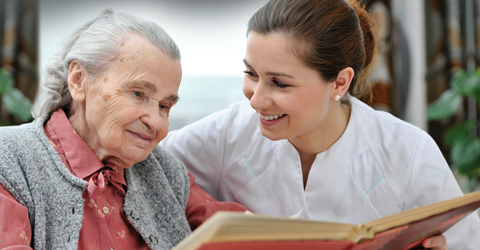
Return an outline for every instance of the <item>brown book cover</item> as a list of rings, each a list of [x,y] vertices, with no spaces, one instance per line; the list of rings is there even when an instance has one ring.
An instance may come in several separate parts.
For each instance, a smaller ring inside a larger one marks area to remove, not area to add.
[[[474,192],[464,196],[408,210],[359,225],[326,222],[303,219],[294,219],[276,216],[254,215],[232,212],[218,212],[172,250],[207,250],[226,249],[230,250],[243,249],[273,249],[277,250],[292,249],[370,250],[423,249],[421,242],[428,237],[441,234],[475,210],[480,207],[480,192]]]

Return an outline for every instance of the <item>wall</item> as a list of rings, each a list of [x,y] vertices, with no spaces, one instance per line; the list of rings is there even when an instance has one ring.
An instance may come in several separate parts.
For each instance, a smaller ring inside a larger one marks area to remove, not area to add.
[[[64,39],[79,26],[98,15],[105,7],[110,7],[116,12],[126,12],[157,23],[164,28],[175,41],[180,48],[182,55],[183,78],[179,91],[180,101],[172,110],[170,118],[171,124],[170,129],[176,129],[213,112],[227,107],[233,102],[244,99],[241,89],[244,66],[242,61],[244,57],[246,42],[246,24],[253,13],[266,3],[266,0],[244,0],[240,1],[226,0],[184,0],[170,1],[166,0],[152,1],[141,0],[133,1],[120,0],[78,1],[52,0],[40,0],[39,12],[40,20],[40,73],[43,78],[48,60],[60,51]]]

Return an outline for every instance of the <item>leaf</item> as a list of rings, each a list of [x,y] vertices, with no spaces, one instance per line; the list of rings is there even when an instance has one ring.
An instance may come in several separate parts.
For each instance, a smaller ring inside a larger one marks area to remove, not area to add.
[[[443,137],[443,140],[445,144],[449,146],[453,146],[455,144],[460,141],[468,138],[472,129],[475,124],[474,120],[470,120],[463,123],[453,125],[453,126],[448,128],[445,133]]]
[[[456,73],[452,76],[452,80],[454,78],[460,77],[466,75],[467,75],[466,71],[462,69],[459,69],[459,70],[455,72]],[[477,73],[477,71],[474,72]],[[480,74],[480,71],[479,72]]]
[[[32,104],[28,98],[24,96],[22,92],[15,88],[12,88],[5,92],[2,97],[3,103],[10,113],[14,116],[20,118],[24,122],[31,120],[32,116],[30,112]]]
[[[479,159],[480,155],[480,138],[467,138],[455,143],[451,151],[451,157],[454,164],[460,169],[468,168],[471,163]]]
[[[4,93],[8,90],[13,86],[13,79],[12,77],[6,69],[2,68],[1,70],[0,68],[0,95]]]
[[[480,77],[475,74],[463,74],[459,75],[455,75],[451,81],[451,86],[459,93],[465,95],[467,95],[473,92],[476,88],[480,87]]]
[[[459,109],[462,102],[462,96],[453,89],[448,89],[436,100],[429,105],[427,112],[427,116],[429,120],[442,120],[450,117]]]
[[[468,177],[478,176],[480,169],[480,159],[478,159],[474,161],[468,164],[467,164],[457,168],[460,174],[470,176]],[[471,187],[471,184],[470,185]]]
[[[478,106],[479,104],[480,106],[480,87],[475,89],[474,89],[471,94],[471,95],[475,100]]]

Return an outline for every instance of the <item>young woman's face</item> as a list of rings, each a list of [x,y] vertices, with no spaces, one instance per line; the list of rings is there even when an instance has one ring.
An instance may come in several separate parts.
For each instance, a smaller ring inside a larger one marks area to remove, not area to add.
[[[280,34],[263,35],[251,31],[248,36],[246,53],[244,62],[246,67],[243,89],[244,94],[250,101],[251,106],[257,111],[261,131],[263,135],[272,140],[300,138],[305,136],[315,138],[315,134],[322,133],[322,128],[326,128],[332,115],[334,102],[333,98],[335,86],[334,82],[328,82],[322,79],[318,72],[304,65],[298,57],[294,54],[288,41]]]

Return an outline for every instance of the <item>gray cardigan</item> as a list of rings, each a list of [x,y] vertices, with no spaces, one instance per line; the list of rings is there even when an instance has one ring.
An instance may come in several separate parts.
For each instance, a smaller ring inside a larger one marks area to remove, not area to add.
[[[32,231],[32,248],[37,249],[77,249],[80,229],[82,224],[84,201],[81,196],[88,183],[69,172],[50,143],[43,130],[43,125],[48,117],[42,117],[31,123],[19,126],[5,127],[0,127],[0,183],[15,197],[18,202],[27,207]],[[170,249],[190,233],[190,228],[185,216],[185,210],[189,193],[189,182],[187,170],[183,164],[158,145],[146,159],[125,170],[125,178],[128,186],[124,206],[124,212],[128,219],[145,240],[151,249]]]

